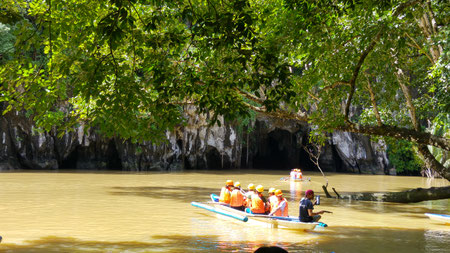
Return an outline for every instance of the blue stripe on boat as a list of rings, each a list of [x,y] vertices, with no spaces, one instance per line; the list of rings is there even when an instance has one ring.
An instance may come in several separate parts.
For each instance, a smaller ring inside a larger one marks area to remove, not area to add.
[[[425,215],[429,216],[433,216],[445,218],[450,219],[450,215],[439,214],[429,213],[425,213]]]
[[[191,204],[192,206],[202,208],[219,214],[233,218],[246,222],[248,221],[248,218],[249,217],[236,214],[231,213],[224,210],[217,209],[213,207],[211,207],[207,205],[196,202],[191,202]]]

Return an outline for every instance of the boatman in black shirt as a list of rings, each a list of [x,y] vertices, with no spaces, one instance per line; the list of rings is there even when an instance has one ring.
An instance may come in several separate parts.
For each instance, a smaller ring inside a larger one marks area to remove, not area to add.
[[[301,199],[299,207],[299,220],[302,222],[315,222],[319,221],[321,217],[320,214],[327,213],[331,213],[331,212],[323,210],[318,212],[313,212],[314,206],[313,202],[312,201],[314,198],[314,191],[310,189],[305,192],[305,197]]]

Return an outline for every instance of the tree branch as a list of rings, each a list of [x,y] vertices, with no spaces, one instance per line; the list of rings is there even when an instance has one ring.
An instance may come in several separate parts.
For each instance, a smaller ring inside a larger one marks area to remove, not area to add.
[[[109,42],[110,46],[109,44],[110,54],[108,55],[111,55],[113,61],[115,74],[115,80],[114,84],[118,83],[117,82],[118,76],[118,66],[114,56],[113,49],[112,51],[111,39]]]
[[[303,146],[303,148],[308,154],[310,159],[316,166],[320,171],[324,178],[326,182],[326,186],[325,184],[324,189],[325,191],[328,185],[328,180],[327,178],[320,167],[319,163],[319,159],[322,151],[322,146],[317,143],[315,143],[311,142],[310,145]],[[332,196],[328,196],[329,194],[327,196],[327,197],[331,197]],[[311,148],[311,149],[309,148],[310,146]]]
[[[420,144],[433,146],[450,151],[450,139],[443,137],[436,136],[426,132],[422,132],[412,129],[386,125],[378,126],[351,124],[344,124],[333,127],[334,130],[357,133],[369,135],[383,136],[406,140]],[[254,106],[244,102],[248,108],[265,115],[271,117],[284,119],[295,120],[304,123],[309,123],[309,117],[304,113],[297,113],[280,110],[267,112],[266,108]]]
[[[400,4],[393,13],[393,15],[391,16],[395,17],[399,15],[403,10],[407,8],[423,1],[424,0],[414,0],[404,3]]]
[[[356,84],[356,80],[363,63],[370,52],[371,52],[383,33],[385,26],[384,24],[382,27],[377,33],[374,38],[369,45],[361,54],[358,62],[354,69],[352,77],[349,82],[351,88],[350,93],[347,100],[345,110],[345,121],[350,122],[349,119],[349,114],[351,102],[355,91]]]
[[[322,100],[311,93],[312,92],[307,91],[307,94],[311,97],[317,101],[321,101]]]
[[[129,3],[132,7],[136,13],[138,17],[138,18],[144,26],[147,25],[144,21],[139,14],[139,13],[133,4],[130,0],[128,0]],[[130,11],[131,13],[131,10]]]
[[[434,170],[440,175],[450,181],[450,174],[439,161],[437,161],[435,157],[431,153],[427,146],[428,145],[420,144],[418,150],[418,152],[428,168],[432,168]],[[401,88],[406,100],[410,113],[410,117],[415,130],[418,132],[421,132],[420,126],[416,116],[416,112],[412,100],[411,93],[408,86],[404,83],[403,79],[405,78],[403,73],[401,69],[398,69],[396,73],[395,73]]]
[[[450,171],[446,168],[439,162],[436,159],[431,153],[426,145],[422,144],[418,146],[418,152],[422,157],[421,156],[422,159],[425,163],[428,168],[432,168],[440,175],[444,178],[450,181]]]
[[[363,63],[368,55],[374,48],[378,42],[386,27],[386,24],[383,24],[371,42],[367,47],[361,54],[358,62],[354,69],[352,77],[349,82],[351,88],[350,93],[347,100],[345,110],[345,121],[349,123],[349,114],[351,102],[355,91],[356,84],[356,80]],[[402,11],[408,7],[420,2],[419,0],[410,1],[405,3],[400,4],[393,13],[391,17],[397,17]]]
[[[425,50],[423,50],[415,40],[406,32],[405,31],[405,35],[411,40],[412,40],[415,45],[418,50],[419,48],[419,51],[425,54],[432,64],[434,64],[434,62],[432,58],[427,54]]]
[[[250,93],[243,91],[238,88],[234,88],[234,90],[238,92],[241,95],[254,102],[261,104],[263,104],[264,100]]]
[[[336,82],[331,85],[324,87],[323,90],[329,90],[341,85],[351,86],[350,82],[344,81],[338,81]]]
[[[50,79],[50,84],[53,84],[53,78],[52,73],[53,69],[52,62],[52,26],[52,4],[51,0],[49,0],[49,37],[49,57],[50,55],[49,61],[50,65],[49,69]]]
[[[408,86],[404,83],[403,79],[405,78],[402,70],[397,68],[397,72],[395,74],[397,78],[399,84],[406,100],[407,105],[410,113],[410,118],[414,128],[416,131],[420,131],[420,129],[418,121],[417,121],[415,108],[413,104],[411,94]]]
[[[369,78],[366,76],[367,81],[368,85],[368,91],[369,91],[372,104],[374,113],[377,120],[378,127],[383,125],[378,109],[376,102],[375,96],[373,92]]]
[[[354,124],[347,124],[345,125],[338,126],[333,129],[342,131],[372,135],[385,136],[392,137],[396,139],[402,139],[406,140],[420,144],[433,146],[438,147],[450,151],[450,139],[443,137],[436,136],[429,133],[423,132],[419,132],[413,129],[385,125],[381,126],[370,126]]]

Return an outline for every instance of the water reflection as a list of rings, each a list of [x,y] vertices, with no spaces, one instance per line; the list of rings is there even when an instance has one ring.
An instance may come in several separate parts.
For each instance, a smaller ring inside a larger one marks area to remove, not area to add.
[[[130,241],[109,242],[107,241],[85,241],[67,237],[60,237],[50,236],[41,238],[37,240],[28,241],[24,244],[20,245],[10,244],[4,244],[0,245],[0,250],[4,252],[27,253],[31,252],[36,253],[71,252],[77,253],[86,252],[165,252],[169,253],[182,252],[202,252],[206,253],[223,252],[252,252],[262,246],[266,246],[269,244],[241,241],[231,242],[218,240],[216,236],[188,236],[155,236],[150,239],[156,242],[149,243]],[[297,248],[285,243],[276,243],[270,245],[285,248],[297,249]]]
[[[213,188],[193,186],[182,186],[166,187],[162,186],[128,187],[111,187],[109,193],[113,195],[122,196],[137,196],[157,199],[170,200],[174,200],[189,203],[194,200],[191,196],[203,196],[206,200],[210,194],[218,191],[218,188]]]
[[[302,198],[303,194],[302,190],[303,186],[303,182],[290,181],[290,194],[291,194],[290,198],[294,200],[298,200]]]
[[[242,252],[252,252],[262,246],[278,246],[290,252],[312,252],[325,253],[336,252],[357,253],[366,252],[377,253],[394,252],[399,253],[432,252],[445,252],[450,244],[450,232],[429,230],[401,230],[377,228],[373,229],[341,227],[335,227],[325,233],[321,234],[323,240],[298,243],[274,242],[275,243],[244,241],[245,240],[225,241],[214,235],[204,236],[195,235],[173,236],[160,235],[150,238],[152,242],[122,241],[117,242],[80,240],[75,238],[50,236],[28,241],[22,245],[8,244],[0,244],[0,250],[5,251],[23,253],[33,252],[37,253],[50,252],[142,252]]]

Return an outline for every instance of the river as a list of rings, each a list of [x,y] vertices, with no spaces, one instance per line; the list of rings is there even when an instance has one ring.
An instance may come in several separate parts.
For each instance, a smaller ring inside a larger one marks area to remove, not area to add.
[[[445,252],[450,250],[450,226],[428,219],[424,212],[450,214],[450,203],[448,199],[408,204],[380,203],[330,199],[326,199],[321,189],[325,181],[319,173],[305,172],[304,176],[312,180],[305,182],[294,182],[279,180],[289,175],[289,171],[234,170],[230,171],[195,171],[164,173],[152,172],[140,173],[100,171],[95,172],[65,171],[54,172],[30,171],[0,172],[0,235],[4,238],[0,245],[0,252],[252,252],[260,246],[279,246],[291,252]],[[315,210],[328,209],[333,214],[324,214],[322,220],[328,227],[309,232],[255,227],[237,220],[221,219],[205,210],[190,206],[191,201],[208,201],[210,192],[218,194],[227,179],[238,181],[245,187],[250,183],[263,185],[266,190],[270,187],[280,188],[289,202],[289,215],[298,217],[298,203],[305,190],[312,189],[321,196],[321,204]],[[447,180],[416,177],[341,174],[327,173],[329,188],[333,187],[340,193],[399,191],[419,187],[446,186],[450,184]]]

